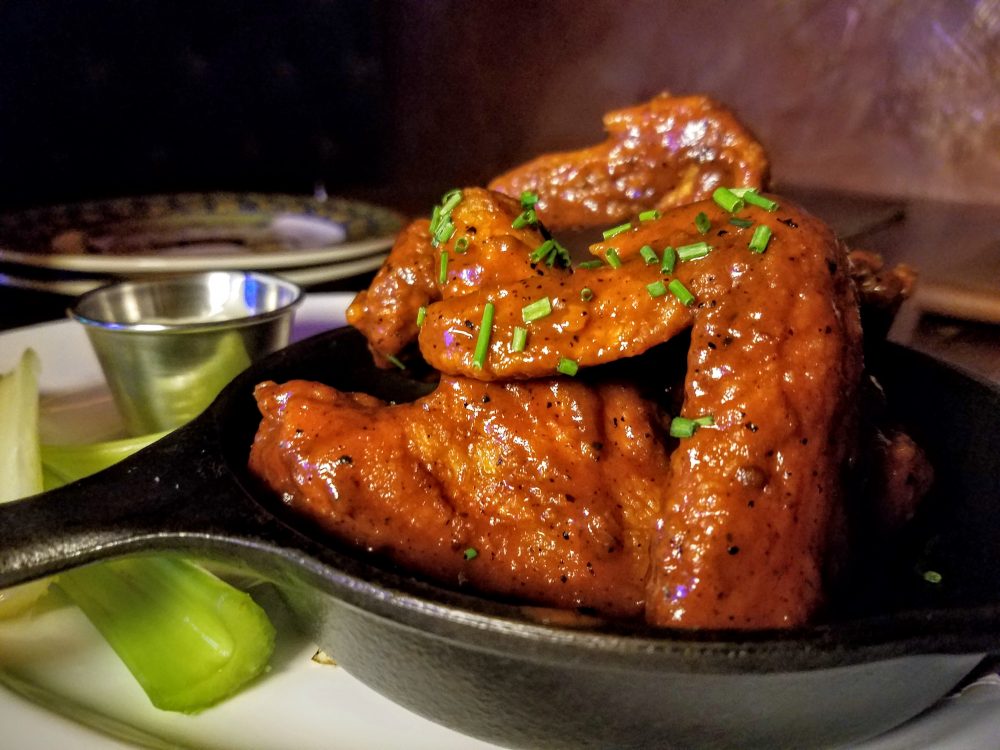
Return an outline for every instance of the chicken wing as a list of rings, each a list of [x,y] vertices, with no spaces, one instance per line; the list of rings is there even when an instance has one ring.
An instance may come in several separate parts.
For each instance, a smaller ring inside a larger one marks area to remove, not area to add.
[[[663,93],[647,102],[606,114],[603,122],[609,137],[603,143],[577,151],[543,155],[495,178],[488,187],[515,197],[529,190],[539,195],[538,212],[545,225],[552,231],[611,225],[649,209],[663,210],[709,197],[718,186],[766,187],[769,161],[762,146],[728,109],[704,96],[673,97]]]
[[[605,384],[593,387],[563,378],[514,383],[485,383],[462,378],[445,378],[431,395],[410,404],[388,405],[363,394],[346,394],[316,383],[260,384],[255,394],[264,417],[250,456],[250,468],[295,508],[341,539],[389,558],[407,569],[453,585],[468,584],[480,591],[551,606],[591,608],[608,616],[641,617],[652,523],[664,500],[663,476],[667,473],[667,454],[662,444],[656,410],[629,385]]]

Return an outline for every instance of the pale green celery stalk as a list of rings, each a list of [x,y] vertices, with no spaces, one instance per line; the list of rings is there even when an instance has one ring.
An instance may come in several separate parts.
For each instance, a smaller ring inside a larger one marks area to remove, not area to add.
[[[101,442],[93,444],[41,445],[41,463],[45,488],[49,489],[69,483],[98,472],[120,461],[165,436],[168,432],[152,434]]]
[[[40,361],[36,353],[29,349],[23,353],[17,366],[10,372],[0,376],[0,502],[6,502],[37,494],[43,489],[38,430],[38,374],[40,370]],[[15,616],[27,610],[48,589],[49,579],[43,579],[0,591],[0,619]]]
[[[132,672],[154,705],[162,709],[193,713],[208,707],[233,694],[266,669],[274,646],[275,631],[265,612],[247,595],[196,565],[173,557],[136,557],[92,565],[59,575],[58,585],[77,603]],[[38,446],[38,357],[28,350],[13,372],[0,377],[0,500],[10,500],[40,492],[43,487],[43,460],[46,480],[50,487],[74,481],[111,465],[159,438],[160,434],[79,446]],[[0,617],[26,610],[48,586],[48,580],[0,591]]]
[[[193,714],[229,697],[266,670],[274,647],[275,631],[265,612],[250,596],[194,564],[175,557],[135,557],[101,563],[62,573],[56,583],[81,608],[140,684],[156,708]],[[86,445],[42,445],[41,452],[47,482],[57,485],[76,480],[107,467],[162,437],[163,433]]]
[[[197,712],[237,692],[243,685],[266,670],[274,644],[275,631],[263,610],[246,594],[194,564],[175,557],[158,556],[118,559],[61,574],[57,583],[87,615],[143,687],[154,706],[168,711]]]

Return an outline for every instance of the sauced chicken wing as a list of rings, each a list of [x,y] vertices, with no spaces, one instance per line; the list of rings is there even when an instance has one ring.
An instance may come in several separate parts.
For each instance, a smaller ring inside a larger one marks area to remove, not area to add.
[[[449,216],[455,231],[435,245],[428,220],[415,220],[400,235],[369,288],[359,293],[347,311],[347,321],[365,335],[378,364],[386,366],[388,357],[399,353],[417,337],[417,318],[419,309],[439,299],[462,294],[483,286],[492,286],[528,276],[559,274],[563,269],[563,263],[533,263],[530,254],[546,240],[534,223],[527,223],[517,228],[513,226],[522,209],[519,202],[506,196],[479,188],[469,188],[462,191]]]
[[[250,467],[293,506],[345,541],[384,554],[409,569],[452,584],[467,582],[479,590],[558,607],[587,607],[612,616],[641,616],[652,521],[664,501],[662,477],[667,473],[667,454],[660,442],[656,411],[630,386],[607,384],[591,387],[572,380],[552,379],[518,383],[488,383],[445,377],[434,393],[413,403],[389,406],[367,395],[342,393],[316,383],[261,384],[255,393],[264,418],[251,452]]]
[[[441,371],[484,378],[535,377],[551,374],[563,356],[587,366],[639,353],[692,325],[683,417],[711,416],[715,422],[684,441],[671,457],[666,506],[661,509],[647,594],[647,618],[655,624],[700,627],[785,627],[804,623],[822,602],[824,569],[835,537],[843,531],[839,478],[849,447],[854,444],[852,407],[861,369],[860,327],[856,297],[848,275],[845,251],[825,225],[791,205],[773,212],[751,207],[738,215],[754,224],[743,229],[730,223],[731,214],[708,202],[675,210],[656,221],[641,224],[593,248],[601,256],[613,242],[623,265],[554,278],[523,281],[432,305],[419,338],[425,358]],[[468,340],[454,335],[463,321],[475,317],[488,300],[494,303],[493,345],[480,368]],[[704,241],[713,246],[706,257],[678,262],[673,273],[661,278],[660,264],[646,264],[640,249],[684,246]],[[529,324],[525,350],[513,353],[507,344],[525,303],[541,298],[550,300],[551,313]],[[672,294],[654,296],[649,285],[676,279],[694,296],[690,307]],[[765,252],[754,252],[747,246],[757,226],[773,232]],[[712,225],[703,236],[694,222],[702,212]],[[584,287],[593,292],[588,302],[580,297]]]
[[[605,114],[604,125],[609,138],[600,144],[581,150],[543,155],[492,180],[490,188],[516,197],[526,190],[539,194],[538,214],[551,231],[610,225],[649,209],[666,209],[710,197],[716,186],[765,187],[768,174],[768,161],[763,148],[729,110],[704,96],[674,97],[664,93],[645,103]]]

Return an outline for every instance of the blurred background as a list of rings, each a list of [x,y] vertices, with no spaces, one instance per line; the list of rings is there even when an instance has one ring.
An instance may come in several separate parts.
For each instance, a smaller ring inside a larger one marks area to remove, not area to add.
[[[976,352],[1000,349],[1000,0],[663,0],[557,0],[518,2],[503,0],[203,0],[197,4],[164,0],[6,0],[0,4],[0,212],[77,201],[166,193],[220,191],[342,195],[421,215],[447,188],[478,183],[543,151],[573,149],[602,139],[601,115],[666,90],[676,94],[705,93],[732,107],[770,152],[774,185],[832,223],[851,242],[921,268],[920,301],[899,324],[897,337],[1000,375],[1000,356],[984,364]],[[6,326],[34,320],[25,306],[60,315],[64,301],[7,294]],[[344,280],[335,289],[360,289],[370,277]]]
[[[156,192],[227,189],[308,192],[321,183],[332,193],[363,193],[422,208],[452,185],[477,183],[541,151],[577,147],[601,138],[601,114],[660,92],[707,93],[732,107],[769,148],[776,183],[968,202],[1000,204],[1000,3],[995,0],[709,0],[695,3],[607,0],[530,2],[433,0],[205,0],[193,4],[157,0],[7,0],[0,7],[0,206],[6,208]]]

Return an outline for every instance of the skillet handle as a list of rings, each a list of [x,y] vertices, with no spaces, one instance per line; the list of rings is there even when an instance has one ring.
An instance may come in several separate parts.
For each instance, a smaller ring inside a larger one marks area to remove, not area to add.
[[[195,551],[216,547],[259,545],[273,517],[251,499],[214,451],[207,449],[210,444],[203,420],[196,420],[129,458],[97,474],[61,488],[29,498],[0,505],[0,589],[94,561],[134,552],[154,550]]]

